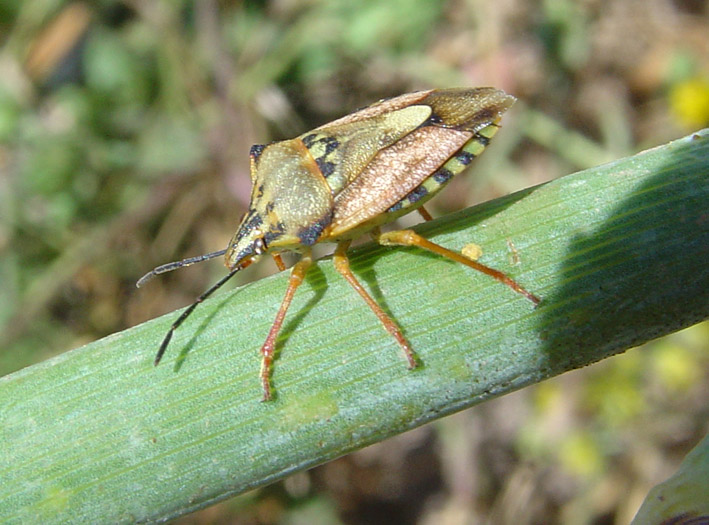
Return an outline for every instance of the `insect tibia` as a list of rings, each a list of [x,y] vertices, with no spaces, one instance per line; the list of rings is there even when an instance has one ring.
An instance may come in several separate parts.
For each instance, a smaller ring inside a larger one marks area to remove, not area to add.
[[[165,264],[157,267],[143,276],[137,281],[136,286],[139,288],[156,276],[174,270],[185,267],[217,257],[222,256],[226,253],[226,249],[178,261]]]
[[[378,242],[385,246],[392,246],[396,245],[405,246],[415,246],[425,250],[442,256],[467,266],[491,277],[512,289],[514,291],[522,295],[529,300],[536,306],[541,303],[541,298],[531,293],[511,278],[502,272],[482,264],[474,260],[447,249],[424,238],[419,235],[412,230],[400,230],[383,233],[378,238]]]

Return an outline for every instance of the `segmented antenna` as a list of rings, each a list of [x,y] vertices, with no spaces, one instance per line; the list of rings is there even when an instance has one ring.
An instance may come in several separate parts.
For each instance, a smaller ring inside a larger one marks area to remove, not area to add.
[[[228,250],[224,249],[219,251],[206,254],[178,261],[165,264],[157,267],[143,276],[137,281],[136,286],[139,288],[156,276],[180,268],[186,267],[197,263],[224,255]]]
[[[161,344],[154,361],[156,367],[159,363],[168,346],[174,332],[182,323],[194,310],[197,306],[223,285],[239,271],[249,264],[238,266],[232,270],[225,276],[201,295],[185,310],[182,313],[172,325],[166,334]]]

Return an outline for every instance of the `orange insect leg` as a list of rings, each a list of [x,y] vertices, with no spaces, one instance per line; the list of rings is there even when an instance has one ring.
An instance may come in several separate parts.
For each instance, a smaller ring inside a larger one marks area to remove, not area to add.
[[[276,344],[276,340],[281,328],[287,311],[297,288],[301,285],[312,262],[311,251],[303,252],[302,258],[292,267],[288,287],[278,312],[267,337],[261,349],[262,359],[262,363],[260,375],[263,389],[263,401],[267,401],[272,398],[270,380],[271,373]]]
[[[458,262],[490,276],[524,296],[536,305],[540,303],[541,299],[528,291],[510,277],[503,273],[429,241],[411,230],[400,230],[398,231],[387,232],[377,237],[380,244],[387,246],[397,245],[406,246],[415,246]]]
[[[279,271],[283,271],[287,268],[280,254],[278,253],[274,253],[272,254],[271,254],[279,270]]]
[[[409,368],[414,368],[418,365],[417,360],[409,343],[393,320],[387,315],[357,280],[350,268],[349,260],[347,256],[346,251],[350,245],[350,241],[344,241],[339,243],[334,254],[334,265],[337,270],[358,293],[364,300],[370,308],[380,320],[384,327],[397,341],[403,350],[407,359]]]
[[[423,207],[425,206],[420,206],[417,210],[418,212],[425,221],[429,221],[433,220],[433,218],[429,212]]]

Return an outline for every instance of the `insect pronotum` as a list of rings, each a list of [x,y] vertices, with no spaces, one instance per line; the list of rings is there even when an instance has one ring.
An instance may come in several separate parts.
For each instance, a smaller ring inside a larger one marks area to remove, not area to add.
[[[427,240],[410,229],[380,233],[379,226],[417,209],[427,221],[432,217],[421,206],[484,150],[498,129],[501,116],[515,101],[514,97],[494,88],[460,88],[416,92],[381,101],[290,140],[252,147],[250,151],[252,188],[251,203],[226,249],[157,267],[137,281],[139,287],[156,275],[224,255],[229,273],[205,292],[175,320],[162,341],[154,362],[159,363],[175,331],[203,300],[207,298],[238,272],[268,253],[272,255],[281,271],[285,269],[280,253],[288,251],[299,252],[301,256],[292,268],[289,283],[277,315],[261,348],[262,362],[260,375],[264,401],[272,398],[271,371],[277,337],[294,294],[312,262],[311,247],[319,242],[335,242],[334,266],[363,299],[402,348],[411,369],[419,364],[413,350],[395,322],[387,315],[358,281],[350,269],[347,251],[352,241],[367,232],[382,245],[415,246],[453,260],[487,274],[538,305],[541,300],[503,273]]]

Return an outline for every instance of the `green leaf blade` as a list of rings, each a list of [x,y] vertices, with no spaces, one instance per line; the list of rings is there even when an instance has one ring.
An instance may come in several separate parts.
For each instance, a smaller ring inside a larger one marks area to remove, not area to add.
[[[367,245],[352,251],[352,270],[402,328],[424,365],[410,372],[395,341],[326,260],[317,262],[294,299],[282,332],[273,377],[277,400],[261,404],[258,352],[286,288],[287,274],[279,274],[209,300],[178,330],[162,363],[155,369],[151,362],[160,340],[175,317],[174,312],[0,379],[0,438],[5,452],[0,456],[0,521],[11,523],[81,521],[137,522],[169,519],[322,462],[493,397],[598,360],[709,317],[709,218],[709,134],[706,130],[670,144],[466,210],[416,228],[428,238],[456,251],[471,241],[483,246],[482,262],[506,272],[544,300],[539,307],[490,278],[415,249],[393,249]]]

